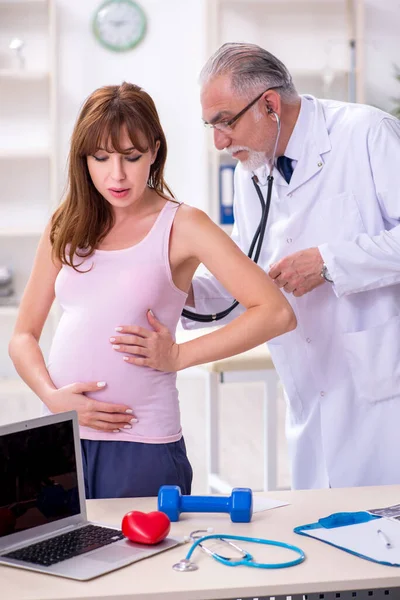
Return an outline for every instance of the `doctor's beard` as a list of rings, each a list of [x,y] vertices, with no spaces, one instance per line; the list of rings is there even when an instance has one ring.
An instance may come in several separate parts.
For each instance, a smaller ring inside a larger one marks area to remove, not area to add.
[[[231,156],[235,153],[243,150],[248,152],[248,156],[247,160],[240,161],[244,169],[247,171],[253,172],[263,166],[268,162],[265,152],[254,151],[247,147],[243,146],[231,146],[226,149]]]

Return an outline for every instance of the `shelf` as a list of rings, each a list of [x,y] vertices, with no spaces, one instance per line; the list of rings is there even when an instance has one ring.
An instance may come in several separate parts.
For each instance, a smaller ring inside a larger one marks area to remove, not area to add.
[[[4,4],[4,6],[11,5],[15,6],[32,5],[36,4],[45,6],[46,5],[47,5],[48,0],[0,0],[0,9]]]
[[[19,305],[13,305],[0,305],[0,319],[3,317],[11,317],[15,318],[18,314],[19,309]],[[59,316],[59,310],[58,306],[55,302],[51,308],[49,312],[48,318],[57,320]]]
[[[18,313],[19,307],[16,305],[0,305],[0,318],[3,317],[16,317]]]
[[[0,29],[3,46],[0,58],[0,95],[1,99],[0,118],[0,245],[0,266],[10,266],[13,271],[12,286],[16,295],[0,299],[10,304],[0,304],[0,388],[4,377],[16,377],[15,370],[6,350],[20,309],[20,302],[30,274],[36,248],[59,196],[57,155],[58,145],[57,131],[60,124],[57,108],[59,98],[57,81],[58,57],[58,2],[54,0],[0,0]],[[40,343],[47,356],[59,315],[58,311],[52,308],[46,321]],[[25,60],[20,62],[17,49],[8,48],[13,38],[21,39],[26,45],[21,53]]]
[[[323,79],[326,75],[328,68],[324,69],[325,68],[317,69],[310,69],[302,68],[304,69],[292,68],[291,67],[290,72],[293,78],[300,77],[310,77],[319,78]],[[333,78],[346,76],[349,75],[349,71],[344,69],[340,69],[330,68],[329,71],[329,75],[333,77]]]
[[[30,159],[41,158],[50,158],[50,152],[49,148],[0,148],[0,159],[24,159],[28,158]]]
[[[6,79],[12,81],[30,81],[34,82],[43,81],[47,81],[49,77],[49,72],[45,71],[40,71],[17,69],[0,69],[0,79]]]
[[[27,229],[19,228],[21,229],[11,228],[8,229],[4,228],[0,228],[0,237],[32,237],[39,236],[43,233],[44,227],[42,228],[25,228]]]
[[[206,54],[210,56],[223,44],[227,42],[256,44],[273,54],[285,64],[293,79],[294,86],[300,95],[310,95],[320,98],[329,98],[336,101],[364,102],[363,77],[365,36],[364,11],[365,0],[206,0],[205,37]],[[220,177],[221,167],[238,164],[226,151],[218,151],[213,145],[214,135],[207,133],[205,138],[208,196],[206,210],[213,220],[220,223]],[[354,41],[354,51],[349,51]]]
[[[23,381],[19,379],[0,377],[0,394],[6,396],[13,394],[20,394],[26,391],[30,392],[30,389]]]
[[[237,4],[239,5],[250,6],[256,4],[269,5],[273,6],[274,5],[281,7],[286,4],[287,5],[291,5],[295,4],[305,6],[312,6],[324,4],[324,5],[339,6],[339,8],[345,6],[346,0],[279,0],[220,0],[220,5],[233,5]]]

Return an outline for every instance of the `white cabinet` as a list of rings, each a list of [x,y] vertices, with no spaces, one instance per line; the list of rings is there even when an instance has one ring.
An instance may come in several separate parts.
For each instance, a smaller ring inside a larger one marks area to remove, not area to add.
[[[12,280],[7,289],[0,284],[0,377],[15,377],[15,371],[7,353],[7,346],[15,322],[18,304],[29,276],[39,238],[57,202],[55,134],[56,108],[55,10],[53,0],[0,0],[0,272],[6,268],[11,270]],[[42,348],[47,353],[55,319],[50,315],[43,334]],[[10,44],[18,47],[22,43],[22,50],[10,49]]]
[[[278,57],[289,69],[299,93],[308,93],[315,96],[355,102],[364,102],[363,60],[364,0],[207,0],[207,55],[211,55],[224,42],[248,42],[257,44]],[[210,135],[209,146],[209,178],[210,202],[208,208],[209,213],[215,221],[219,222],[220,203],[220,167],[232,162],[228,154],[215,152]]]

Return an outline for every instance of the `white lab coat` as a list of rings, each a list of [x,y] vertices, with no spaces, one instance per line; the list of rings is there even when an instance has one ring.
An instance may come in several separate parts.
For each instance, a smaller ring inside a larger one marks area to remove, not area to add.
[[[276,169],[269,220],[259,263],[268,273],[270,265],[283,257],[303,249],[318,246],[335,285],[326,283],[300,298],[287,294],[298,320],[297,329],[268,342],[268,347],[286,392],[288,407],[286,429],[292,465],[292,484],[294,488],[338,487],[400,483],[400,121],[376,108],[303,96],[300,115],[303,129],[297,128],[297,156],[288,155],[298,160],[289,186]],[[260,203],[249,174],[238,164],[235,174],[235,225],[233,238],[246,253],[261,215]],[[194,279],[196,311],[205,313],[214,312],[227,306],[227,294],[211,276]],[[265,169],[256,172],[265,185]],[[185,320],[184,327],[194,327]]]

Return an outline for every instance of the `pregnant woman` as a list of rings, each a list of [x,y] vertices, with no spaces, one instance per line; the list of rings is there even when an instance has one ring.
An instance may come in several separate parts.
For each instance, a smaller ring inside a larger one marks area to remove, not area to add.
[[[166,141],[155,106],[149,95],[135,84],[98,88],[86,101],[78,117],[72,137],[69,161],[68,186],[65,198],[54,214],[40,241],[31,276],[25,290],[9,350],[18,373],[43,402],[47,413],[77,410],[79,420],[87,498],[154,496],[163,484],[178,484],[184,494],[190,494],[192,474],[182,435],[175,371],[245,351],[295,327],[296,321],[292,309],[280,291],[263,271],[245,256],[223,231],[202,212],[175,200],[164,179],[164,169],[167,153]],[[200,263],[204,263],[246,310],[237,318],[217,331],[181,345],[175,344],[175,331],[193,275]],[[55,297],[63,310],[46,365],[39,344],[42,329]]]

